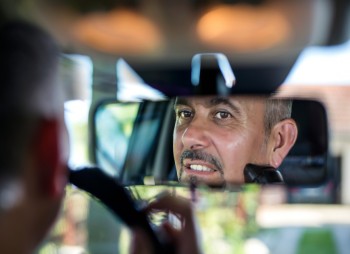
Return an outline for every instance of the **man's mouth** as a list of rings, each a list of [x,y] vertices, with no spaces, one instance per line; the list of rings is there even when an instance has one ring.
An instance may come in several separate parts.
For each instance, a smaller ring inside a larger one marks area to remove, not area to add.
[[[210,165],[206,162],[196,161],[185,161],[184,166],[184,171],[189,175],[195,174],[196,175],[203,175],[212,174],[218,171],[218,169],[216,169],[214,165]]]
[[[181,154],[180,161],[181,165],[181,169],[179,175],[179,180],[182,181],[182,174],[185,173],[189,176],[208,177],[220,172],[220,175],[224,175],[220,161],[212,155],[200,150],[186,150]]]
[[[211,172],[218,171],[216,170],[211,167],[205,165],[199,164],[195,164],[189,163],[184,166],[189,170],[203,172]]]

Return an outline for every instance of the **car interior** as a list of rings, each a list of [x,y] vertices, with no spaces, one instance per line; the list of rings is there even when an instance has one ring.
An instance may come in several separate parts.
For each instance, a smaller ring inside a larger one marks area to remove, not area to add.
[[[177,178],[172,149],[173,130],[175,123],[174,100],[146,101],[129,103],[108,100],[98,105],[94,114],[93,137],[94,156],[96,165],[103,165],[107,172],[118,171],[114,173],[123,184],[144,184],[144,179],[152,178],[156,183],[177,182]],[[300,100],[294,99],[293,104],[292,117],[298,124],[298,139],[279,169],[286,184],[291,185],[308,186],[317,185],[325,181],[327,174],[327,159],[329,155],[328,146],[328,131],[326,110],[322,104],[314,100]],[[116,132],[115,128],[111,130],[108,126],[121,126],[131,120],[132,131],[129,137],[122,137],[127,147],[121,162],[117,161],[116,154],[122,150],[121,145],[121,136],[112,135]],[[121,111],[126,107],[133,107],[137,109],[131,119],[119,119],[113,112]],[[118,170],[115,169],[116,165],[121,165]],[[109,125],[105,126],[106,121]]]
[[[129,253],[130,229],[139,226],[146,231],[159,254],[176,250],[157,234],[156,227],[165,220],[177,224],[174,214],[163,212],[146,215],[141,208],[164,191],[192,200],[201,233],[204,253],[311,253],[325,251],[324,253],[347,253],[349,248],[350,224],[348,205],[350,201],[350,191],[347,187],[350,136],[347,127],[350,123],[346,116],[350,109],[345,90],[350,80],[337,85],[332,80],[325,84],[315,81],[310,85],[295,81],[288,85],[286,80],[305,50],[311,47],[333,48],[348,43],[350,36],[350,2],[346,0],[216,0],[192,1],[102,0],[98,1],[42,0],[20,0],[0,2],[0,24],[12,19],[23,19],[38,25],[53,35],[62,50],[61,63],[61,76],[66,92],[66,120],[71,140],[70,181],[61,214],[50,235],[36,253]],[[174,102],[177,97],[191,97],[198,98],[204,96],[244,96],[249,97],[276,96],[293,101],[292,117],[299,127],[297,141],[277,171],[264,170],[258,174],[255,168],[249,172],[251,183],[214,186],[179,183],[173,156]],[[343,94],[345,102],[335,99],[330,103],[324,99],[333,94]],[[328,71],[315,69],[314,78]],[[339,60],[334,66],[339,70],[343,68]],[[341,119],[335,129],[335,118]]]

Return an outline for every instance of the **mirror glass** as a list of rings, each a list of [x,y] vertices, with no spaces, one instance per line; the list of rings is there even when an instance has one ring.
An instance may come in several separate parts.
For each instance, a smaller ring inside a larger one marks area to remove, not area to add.
[[[117,177],[126,185],[137,184],[151,185],[165,183],[201,183],[212,186],[223,186],[229,184],[258,183],[285,183],[289,185],[311,186],[323,183],[327,174],[328,137],[326,112],[322,104],[313,100],[259,96],[242,96],[238,95],[229,97],[213,96],[181,97],[160,101],[127,102],[105,101],[98,106],[94,115],[94,140],[95,162],[109,173]]]

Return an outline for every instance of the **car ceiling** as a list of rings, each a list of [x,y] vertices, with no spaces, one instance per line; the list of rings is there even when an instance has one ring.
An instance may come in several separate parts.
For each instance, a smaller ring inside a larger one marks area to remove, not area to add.
[[[244,83],[252,84],[258,81],[262,85],[272,83],[281,84],[303,48],[309,45],[324,45],[341,43],[347,39],[348,23],[346,19],[349,8],[349,1],[343,0],[227,0],[183,1],[143,0],[124,1],[120,0],[85,1],[55,0],[46,1],[40,0],[23,0],[1,2],[2,21],[18,17],[35,22],[52,33],[66,53],[89,55],[96,65],[96,71],[102,73],[114,72],[115,68],[104,67],[122,57],[140,72],[148,83],[162,83],[161,77],[154,78],[151,70],[160,69],[167,78],[172,70],[177,69],[180,73],[171,76],[179,77],[183,71],[190,69],[190,62],[193,55],[200,52],[221,52],[227,56],[234,70],[240,72]],[[251,70],[263,73],[252,78]],[[278,74],[275,80],[271,80],[274,68]],[[186,83],[186,81],[175,79],[175,83]]]

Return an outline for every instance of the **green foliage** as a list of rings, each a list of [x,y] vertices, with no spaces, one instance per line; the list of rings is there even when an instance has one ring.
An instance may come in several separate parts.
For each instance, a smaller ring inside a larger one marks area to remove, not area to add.
[[[246,239],[257,233],[259,228],[255,220],[255,215],[258,202],[258,198],[260,187],[254,185],[250,186],[246,185],[241,190],[229,191],[217,190],[203,187],[196,189],[197,200],[194,204],[195,210],[196,220],[200,229],[200,233],[199,238],[203,247],[204,253],[233,253],[237,254],[244,253],[244,247]],[[152,200],[158,194],[165,190],[167,190],[175,195],[181,196],[187,198],[191,197],[190,189],[185,187],[148,186],[135,186],[131,188],[134,196],[147,202]],[[155,214],[151,216],[152,223],[159,224],[166,218],[163,212],[162,214]]]
[[[297,254],[308,254],[312,253],[325,254],[334,254],[338,253],[337,250],[332,232],[328,229],[321,228],[323,229],[309,229],[305,231],[300,240],[298,249]]]

